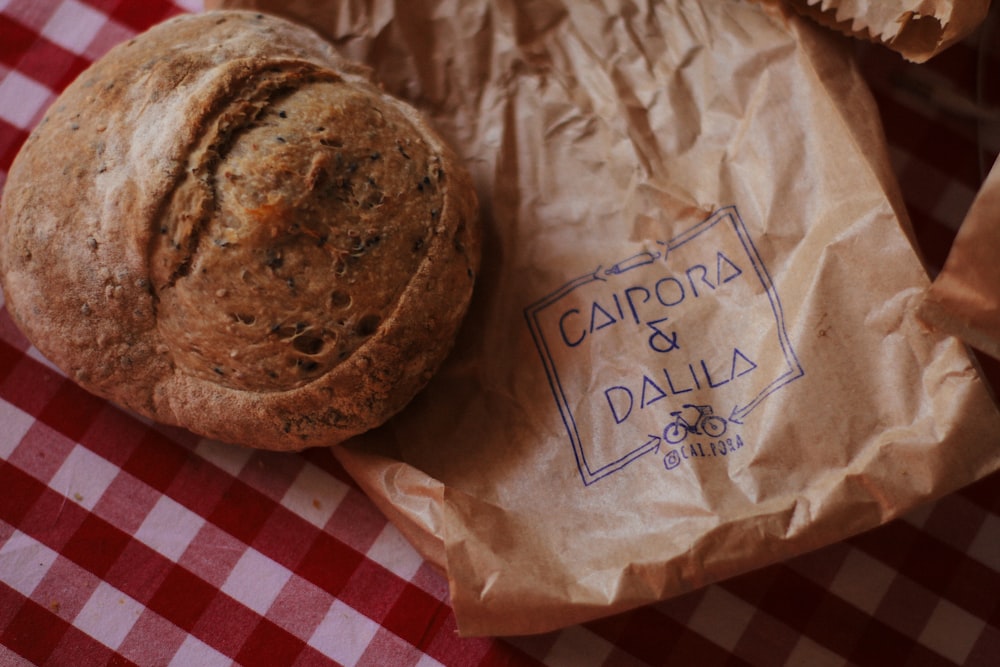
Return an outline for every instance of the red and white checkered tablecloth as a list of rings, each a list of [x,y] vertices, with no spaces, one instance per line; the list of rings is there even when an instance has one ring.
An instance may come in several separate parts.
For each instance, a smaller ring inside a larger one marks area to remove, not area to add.
[[[142,421],[80,390],[38,354],[0,309],[0,665],[390,665],[561,665],[577,667],[646,665],[1000,665],[1000,477],[994,476],[865,535],[667,602],[554,633],[514,639],[459,639],[445,580],[424,562],[351,481],[326,449],[279,455],[229,446]],[[991,134],[960,109],[984,89],[975,37],[922,66],[910,66],[883,49],[859,49],[884,117],[892,156],[917,232],[932,268],[939,266],[989,164],[979,154]],[[0,188],[15,153],[59,90],[112,45],[175,13],[200,10],[200,0],[0,0]],[[996,363],[987,359],[987,372],[996,379]]]

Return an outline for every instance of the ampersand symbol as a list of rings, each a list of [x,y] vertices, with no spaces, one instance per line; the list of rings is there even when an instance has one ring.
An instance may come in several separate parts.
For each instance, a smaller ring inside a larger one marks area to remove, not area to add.
[[[647,326],[655,332],[648,339],[650,347],[657,352],[666,353],[680,348],[678,341],[678,335],[676,331],[668,332],[661,329],[658,325],[667,321],[668,317],[663,319],[647,322]]]

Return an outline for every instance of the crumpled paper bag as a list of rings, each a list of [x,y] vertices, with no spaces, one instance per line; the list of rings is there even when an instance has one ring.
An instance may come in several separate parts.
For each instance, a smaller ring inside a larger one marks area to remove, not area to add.
[[[418,549],[445,572],[462,635],[540,633],[653,602],[822,546],[868,529],[998,468],[1000,418],[959,340],[927,331],[914,314],[929,281],[913,248],[874,105],[841,40],[782,8],[728,0],[574,3],[563,0],[426,0],[311,3],[229,0],[209,4],[270,9],[314,25],[349,56],[368,63],[386,88],[421,107],[469,165],[483,204],[486,243],[476,295],[454,353],[423,394],[386,426],[334,450],[342,464]]]
[[[908,60],[919,63],[926,61],[973,32],[987,15],[991,0],[783,0],[800,12],[827,26],[849,35],[882,44],[898,52]]]
[[[1000,264],[997,259],[1000,242],[1000,160],[994,164],[980,189],[957,234],[944,266],[928,290],[919,311],[920,316],[931,325],[961,338],[971,345],[1000,360]]]

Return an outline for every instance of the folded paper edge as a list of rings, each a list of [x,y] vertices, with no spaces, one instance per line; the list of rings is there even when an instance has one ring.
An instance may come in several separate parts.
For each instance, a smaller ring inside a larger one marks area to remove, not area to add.
[[[968,345],[1000,360],[1000,315],[996,310],[996,301],[992,294],[984,293],[982,282],[977,284],[969,280],[969,263],[974,270],[987,260],[983,254],[969,258],[969,253],[979,249],[983,243],[987,244],[987,252],[991,252],[989,231],[1000,218],[996,208],[1000,201],[1000,158],[994,164],[975,197],[959,229],[943,268],[926,291],[916,314],[930,328],[958,337]]]
[[[368,452],[345,443],[332,449],[334,456],[365,494],[427,562],[441,574],[447,577],[447,567],[442,512],[445,489],[443,484],[408,464],[395,459]]]

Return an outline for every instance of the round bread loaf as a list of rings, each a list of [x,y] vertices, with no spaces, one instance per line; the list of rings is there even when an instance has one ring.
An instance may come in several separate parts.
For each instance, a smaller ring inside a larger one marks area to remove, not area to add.
[[[0,270],[7,309],[34,345],[82,387],[145,416],[226,441],[281,451],[333,444],[385,422],[424,386],[448,352],[466,310],[478,266],[480,237],[474,190],[466,170],[414,109],[373,86],[366,69],[348,61],[308,29],[261,13],[222,11],[176,17],[111,50],[65,90],[27,141],[11,168],[0,207]]]

